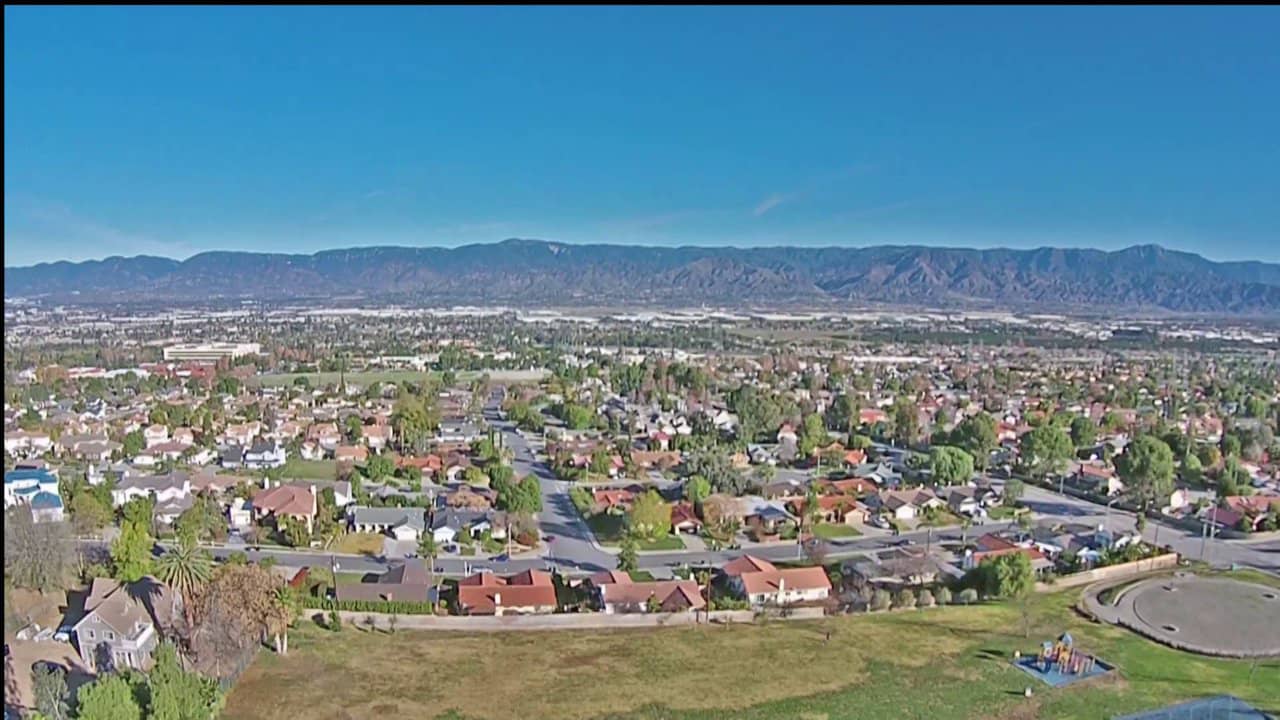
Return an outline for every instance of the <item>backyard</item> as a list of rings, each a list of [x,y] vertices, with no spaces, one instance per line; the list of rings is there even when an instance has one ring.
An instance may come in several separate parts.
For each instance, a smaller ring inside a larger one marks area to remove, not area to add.
[[[281,468],[282,477],[293,479],[332,480],[336,479],[336,460],[305,460],[295,456],[290,456],[286,461],[285,465]]]
[[[1004,604],[846,616],[817,621],[645,630],[475,634],[373,633],[348,628],[336,635],[307,622],[292,635],[289,657],[263,652],[231,693],[225,717],[252,720],[295,717],[301,706],[316,718],[415,717],[487,720],[510,717],[510,708],[519,707],[523,717],[598,718],[629,720],[740,718],[1103,718],[1209,694],[1232,693],[1269,712],[1280,711],[1280,664],[1207,659],[1169,649],[1117,628],[1089,623],[1071,612],[1078,591],[1037,596],[1031,604],[1032,633],[1024,638],[1020,611]],[[1033,652],[1039,642],[1069,630],[1078,646],[1119,667],[1119,674],[1061,690],[1039,684],[1008,663],[1013,651]],[[1021,696],[1028,684],[1036,691],[1032,699]]]

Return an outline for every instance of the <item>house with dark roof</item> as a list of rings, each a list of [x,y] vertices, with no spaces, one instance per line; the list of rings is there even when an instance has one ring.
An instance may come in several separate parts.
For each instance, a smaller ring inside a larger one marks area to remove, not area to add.
[[[377,578],[375,582],[340,584],[336,585],[335,598],[339,601],[376,601],[399,602],[434,602],[435,594],[428,569],[420,558],[408,558],[402,563],[391,568]]]
[[[606,614],[637,613],[649,612],[654,609],[659,612],[683,612],[700,610],[706,608],[706,601],[696,581],[690,580],[672,580],[635,582],[626,572],[604,571],[591,576],[587,582],[595,606]]]
[[[380,533],[387,534],[398,540],[417,541],[426,528],[425,508],[416,507],[379,507],[357,506],[351,511],[349,525],[356,532]]]
[[[86,613],[73,627],[80,657],[85,667],[101,672],[124,667],[145,670],[149,668],[154,650],[160,641],[160,629],[173,621],[182,610],[182,596],[154,578],[146,577],[137,583],[127,585],[110,578],[94,578],[85,603]]]

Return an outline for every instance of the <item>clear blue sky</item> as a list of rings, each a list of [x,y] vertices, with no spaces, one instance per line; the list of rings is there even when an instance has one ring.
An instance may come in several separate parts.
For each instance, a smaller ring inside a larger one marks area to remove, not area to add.
[[[304,252],[354,245],[455,245],[517,237],[634,244],[1088,246],[1112,249],[1149,241],[1222,259],[1280,259],[1280,9],[1274,8],[441,8],[7,8],[5,12],[5,265],[143,253],[182,258],[211,248]]]

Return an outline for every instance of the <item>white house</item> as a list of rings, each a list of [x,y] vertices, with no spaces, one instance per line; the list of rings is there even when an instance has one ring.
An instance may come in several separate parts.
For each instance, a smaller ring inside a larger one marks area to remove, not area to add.
[[[113,505],[119,507],[136,498],[154,495],[157,506],[164,504],[184,503],[191,495],[189,478],[185,473],[177,472],[158,476],[125,475],[112,490]]]
[[[44,454],[53,448],[53,441],[47,433],[19,430],[5,433],[5,452],[14,457],[26,457]]]
[[[372,532],[389,534],[398,540],[417,541],[426,527],[425,516],[425,509],[414,507],[355,507],[351,515],[350,525],[356,532]]]
[[[754,607],[786,605],[796,603],[821,601],[829,596],[832,584],[821,566],[784,569],[780,570],[770,562],[750,556],[744,555],[725,565],[721,572],[728,578],[729,585],[740,596],[745,598]]]
[[[150,448],[156,445],[167,442],[169,438],[169,431],[167,427],[163,425],[155,424],[144,428],[143,433],[144,440],[146,448]]]
[[[252,469],[265,469],[283,466],[287,461],[287,450],[275,440],[258,442],[243,452],[243,463],[245,467]]]

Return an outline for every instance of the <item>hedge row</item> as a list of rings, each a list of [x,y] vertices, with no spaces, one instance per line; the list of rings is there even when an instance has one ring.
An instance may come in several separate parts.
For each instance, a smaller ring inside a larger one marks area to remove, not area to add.
[[[393,614],[428,615],[434,614],[434,607],[432,603],[426,602],[400,601],[351,600],[341,601],[335,599],[306,596],[302,598],[302,605],[308,609],[316,609],[330,611],[336,610],[341,611]]]

